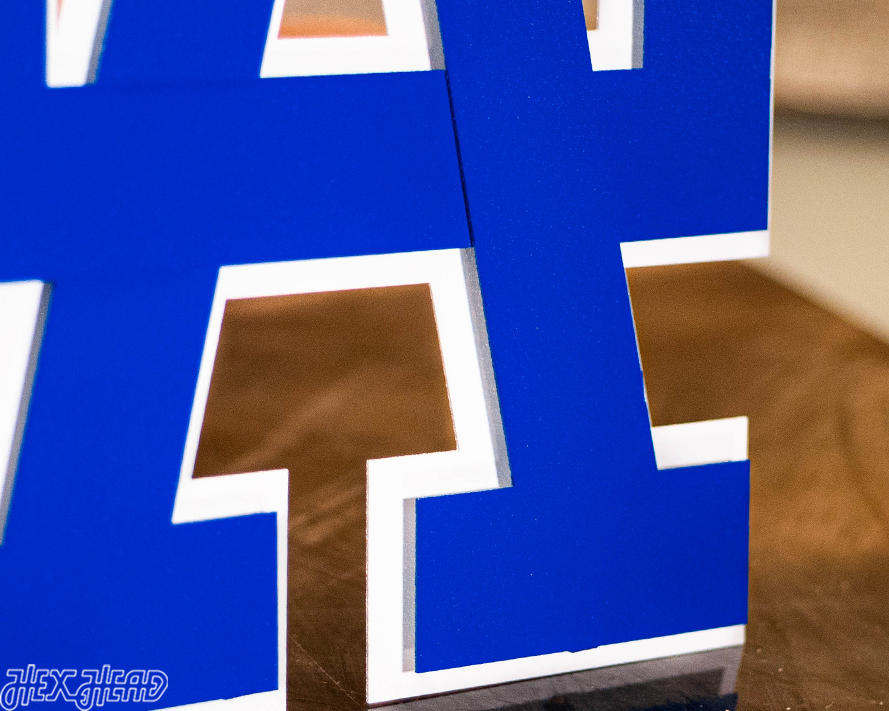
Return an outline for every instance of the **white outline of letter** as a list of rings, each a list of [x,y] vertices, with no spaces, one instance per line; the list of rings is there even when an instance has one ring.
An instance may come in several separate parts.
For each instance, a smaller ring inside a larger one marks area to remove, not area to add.
[[[111,0],[46,0],[46,85],[52,88],[84,86],[95,81],[111,4]]]
[[[0,545],[2,545],[28,410],[48,305],[50,288],[41,281],[0,282]]]
[[[637,69],[642,67],[644,30],[644,0],[598,0],[597,28],[586,32],[593,71]]]

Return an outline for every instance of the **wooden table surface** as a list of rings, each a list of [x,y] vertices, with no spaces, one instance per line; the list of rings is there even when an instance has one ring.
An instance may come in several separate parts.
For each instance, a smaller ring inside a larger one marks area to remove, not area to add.
[[[775,71],[775,102],[780,108],[819,113],[854,116],[889,117],[889,43],[885,40],[889,27],[889,4],[883,0],[777,0],[777,21]]]
[[[719,263],[629,270],[629,280],[653,423],[659,425],[741,415],[750,417],[751,516],[750,611],[746,645],[737,686],[741,711],[801,709],[871,709],[889,705],[889,347],[740,263]],[[719,516],[716,512],[687,512],[689,516]]]

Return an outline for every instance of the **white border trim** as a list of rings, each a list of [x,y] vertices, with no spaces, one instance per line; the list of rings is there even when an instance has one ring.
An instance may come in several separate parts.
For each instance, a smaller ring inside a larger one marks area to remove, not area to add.
[[[598,0],[597,29],[586,31],[592,67],[594,71],[611,70],[626,70],[642,67],[643,26],[643,2],[639,0]]]
[[[609,645],[573,653],[564,652],[420,674],[404,671],[398,696],[368,698],[370,704],[467,688],[479,687],[623,664],[741,645],[745,638],[745,624],[727,627]]]
[[[0,544],[2,542],[18,458],[36,362],[36,347],[42,334],[41,319],[45,285],[39,281],[0,283]]]
[[[61,12],[57,12],[57,0],[46,0],[46,85],[51,88],[84,86],[94,81],[101,44],[104,38],[104,28],[110,7],[110,0],[63,0]]]
[[[655,427],[651,428],[654,449],[658,470],[709,464],[744,461],[748,460],[748,417],[734,417],[722,419]]]
[[[424,8],[420,0],[382,0],[388,34],[384,36],[314,38],[278,38],[279,31],[283,15],[285,0],[275,0],[260,72],[262,78],[297,76],[375,73],[428,70],[433,68],[429,47],[436,44],[435,36],[428,40]]]
[[[503,666],[496,673],[478,674],[486,681],[459,688],[472,688],[608,667],[701,652],[742,646],[745,641],[745,624],[604,646],[576,653],[565,652],[496,663]],[[176,707],[183,711],[284,711],[286,703],[274,692],[265,692],[226,700],[205,702]],[[429,690],[431,685],[418,686],[417,690],[424,689],[413,696],[439,693],[456,689]],[[464,668],[471,673],[481,671],[491,665]],[[633,683],[634,678],[626,678],[609,686]],[[412,674],[416,678],[444,673],[431,672],[421,675]]]
[[[620,247],[623,260],[624,268],[646,267],[733,260],[766,257],[769,253],[769,231],[756,231],[627,242],[621,243]]]

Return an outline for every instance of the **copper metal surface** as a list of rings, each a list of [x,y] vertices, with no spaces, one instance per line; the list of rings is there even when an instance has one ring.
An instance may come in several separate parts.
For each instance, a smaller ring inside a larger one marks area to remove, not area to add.
[[[597,29],[598,21],[598,0],[583,0],[583,8],[587,32]]]
[[[289,468],[287,683],[289,711],[364,708],[366,671],[365,593],[366,589],[366,463],[368,459],[455,449],[456,445],[429,285],[405,286],[229,301],[226,308],[195,468],[195,477]]]
[[[366,36],[387,35],[387,30],[382,0],[285,0],[281,24],[279,30],[279,38]]]
[[[629,279],[653,423],[659,425],[741,415],[750,416],[751,516],[750,613],[746,645],[737,686],[741,711],[801,709],[877,709],[889,702],[889,347],[739,263],[630,269]],[[684,517],[719,517],[719,511],[685,512]]]

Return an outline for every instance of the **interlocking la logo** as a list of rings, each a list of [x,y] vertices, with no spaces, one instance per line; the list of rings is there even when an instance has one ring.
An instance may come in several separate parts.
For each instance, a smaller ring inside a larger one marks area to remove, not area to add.
[[[646,16],[645,70],[591,73],[580,2],[559,5],[535,20],[552,27],[491,56],[480,27],[520,33],[530,8],[441,2],[450,26],[451,87],[439,71],[301,80],[259,79],[268,52],[297,56],[308,39],[285,36],[284,3],[268,3],[273,19],[240,2],[213,13],[193,2],[95,4],[77,49],[84,88],[53,89],[52,54],[80,0],[49,1],[47,12],[23,2],[0,6],[0,38],[11,59],[0,68],[7,110],[0,113],[0,171],[7,196],[0,247],[0,338],[2,399],[5,531],[0,557],[5,615],[0,618],[0,668],[80,669],[107,660],[125,669],[164,669],[171,683],[162,700],[172,706],[201,702],[233,708],[298,708],[310,692],[352,706],[740,644],[746,615],[747,426],[744,418],[651,430],[647,421],[623,266],[756,256],[764,251],[767,141],[759,123],[737,121],[738,109],[767,105],[767,52],[748,40],[762,25],[761,3],[727,2],[714,14],[702,0]],[[541,72],[548,58],[582,70],[553,104],[551,73],[537,88],[503,77],[471,94],[478,51],[491,71]],[[477,157],[508,143],[523,146],[517,168],[481,164]],[[571,152],[577,186],[568,185],[541,150]],[[653,155],[675,161],[645,173],[646,197],[615,195],[649,167]],[[488,128],[502,90],[517,91],[516,110]],[[716,90],[758,82],[743,102],[714,102]],[[721,73],[698,72],[701,41]],[[686,511],[720,511],[712,520],[684,526]],[[601,165],[621,147],[617,183]],[[557,118],[578,123],[525,141]],[[466,210],[472,208],[478,287]],[[460,127],[464,161],[458,163],[453,125]],[[419,2],[412,26],[429,31]],[[428,32],[423,67],[435,64]],[[752,198],[739,175],[759,186]],[[333,618],[338,632],[318,633]],[[343,514],[328,518],[324,501]]]
[[[277,689],[244,699],[252,707],[299,708],[305,698],[335,706],[379,702],[618,662],[663,654],[663,649],[695,650],[736,643],[743,630],[734,627],[571,654],[552,654],[416,673],[416,500],[510,486],[510,475],[472,250],[439,251],[224,267],[218,273],[173,513],[174,524],[274,512],[277,544]],[[740,419],[654,429],[656,451],[662,468],[746,458],[746,420]],[[19,326],[19,351],[39,340],[39,288],[24,284],[32,298],[30,328]]]
[[[473,250],[450,250],[222,268],[217,282],[173,517],[176,523],[270,511],[278,514],[278,600],[280,661],[279,696],[286,692],[290,709],[308,700],[333,708],[382,702],[538,675],[541,667],[552,673],[601,665],[623,655],[656,656],[670,641],[646,642],[631,650],[600,650],[582,655],[547,655],[416,674],[415,652],[416,500],[511,486]],[[662,467],[746,459],[745,418],[656,429],[655,440]],[[685,650],[732,644],[741,632],[738,627],[689,636],[678,644]]]

